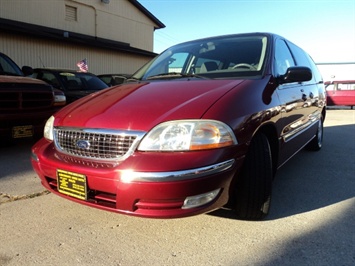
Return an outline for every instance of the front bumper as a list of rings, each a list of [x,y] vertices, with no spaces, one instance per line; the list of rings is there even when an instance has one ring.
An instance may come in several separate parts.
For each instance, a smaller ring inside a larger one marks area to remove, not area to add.
[[[94,167],[65,162],[58,154],[53,145],[43,138],[32,148],[32,166],[39,176],[44,187],[56,194],[67,199],[89,206],[105,210],[137,216],[155,218],[173,218],[184,217],[208,212],[220,208],[228,202],[231,182],[238,168],[238,159],[229,159],[219,163],[209,164],[208,166],[198,167],[189,170],[158,172],[137,172],[115,166],[116,167]],[[86,200],[84,200],[63,194],[58,191],[57,173],[58,169],[85,175],[87,184]]]
[[[48,118],[60,109],[62,107],[58,107],[48,110],[40,111],[12,113],[0,113],[0,138],[13,138],[13,128],[21,126],[31,126],[33,131],[31,135],[43,136],[43,129],[46,122]]]

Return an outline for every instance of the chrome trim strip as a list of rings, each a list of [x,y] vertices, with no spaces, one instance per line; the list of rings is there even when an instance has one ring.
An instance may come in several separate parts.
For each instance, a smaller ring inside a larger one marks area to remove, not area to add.
[[[93,128],[89,128],[69,127],[57,126],[53,128],[56,129],[62,129],[66,130],[83,132],[88,133],[100,133],[104,134],[123,135],[125,134],[130,135],[135,135],[140,136],[145,134],[146,133],[145,131],[129,130],[111,129]]]
[[[288,133],[287,133],[283,136],[284,142],[287,142],[291,140],[301,134],[307,130],[315,124],[318,123],[319,119],[321,119],[320,114],[320,113],[312,115],[309,116],[309,120],[301,126],[294,130]]]
[[[157,182],[178,181],[198,178],[222,172],[227,170],[231,168],[235,162],[234,158],[229,160],[215,164],[199,168],[192,169],[179,171],[165,172],[137,172],[131,171],[125,170],[127,171],[121,171],[121,181],[127,183],[134,181],[147,182]]]

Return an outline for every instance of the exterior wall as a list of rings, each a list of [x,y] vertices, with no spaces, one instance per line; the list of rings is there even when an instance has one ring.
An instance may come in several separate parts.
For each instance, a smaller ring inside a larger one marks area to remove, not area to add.
[[[111,0],[109,4],[102,3],[101,0],[13,0],[0,0],[0,17],[17,21],[54,28],[107,39],[128,43],[133,47],[149,51],[153,51],[153,32],[156,25],[145,15],[127,0]],[[77,8],[77,21],[71,21],[66,18],[66,6]]]
[[[355,80],[355,62],[353,63],[330,63],[318,64],[318,67],[323,77],[324,82],[325,81],[340,80]]]
[[[143,12],[130,0],[112,0],[106,5],[100,0],[0,0],[0,18],[36,25],[58,30],[63,30],[63,41],[55,41],[45,37],[37,37],[25,32],[0,31],[0,51],[8,55],[21,67],[25,65],[33,67],[48,67],[77,69],[76,63],[84,58],[88,59],[89,72],[96,74],[113,74],[117,73],[132,74],[153,57],[153,47],[154,29],[163,26]],[[135,49],[149,52],[149,54],[121,51],[113,47],[114,43],[100,48],[86,45],[83,40],[82,44],[70,40],[70,36],[64,36],[68,32],[123,43]],[[68,14],[68,8],[77,12],[74,21]]]
[[[96,74],[113,74],[117,73],[128,74],[132,74],[137,70],[151,58],[112,51],[82,46],[43,40],[34,38],[22,37],[10,34],[1,34],[0,51],[6,54],[10,57],[21,67],[27,65],[36,68],[46,66],[44,67],[62,68],[78,70],[76,63],[82,59],[86,58],[88,62],[89,72]],[[25,49],[26,52],[21,52]]]

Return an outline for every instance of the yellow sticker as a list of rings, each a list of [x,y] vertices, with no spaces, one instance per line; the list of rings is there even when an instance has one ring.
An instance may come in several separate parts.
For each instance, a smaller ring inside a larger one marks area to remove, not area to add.
[[[58,190],[59,192],[79,199],[86,200],[87,198],[87,193],[86,176],[81,174],[71,172],[63,170],[58,169],[57,172],[57,178]]]

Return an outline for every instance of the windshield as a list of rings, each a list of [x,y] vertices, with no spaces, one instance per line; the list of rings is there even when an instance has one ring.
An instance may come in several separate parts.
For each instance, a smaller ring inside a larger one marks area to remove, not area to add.
[[[263,36],[224,36],[190,42],[174,46],[155,58],[132,76],[132,78],[142,80],[160,79],[186,77],[222,78],[245,77],[261,76],[265,62],[265,57],[267,45],[267,37]]]
[[[67,90],[94,90],[92,91],[100,90],[108,87],[107,86],[101,79],[100,79],[96,76],[91,75],[86,73],[76,72],[71,73],[67,72],[62,72],[58,74],[63,83],[64,83]]]
[[[21,76],[23,75],[22,72],[18,66],[9,58],[3,54],[0,53],[0,75],[8,75]]]

